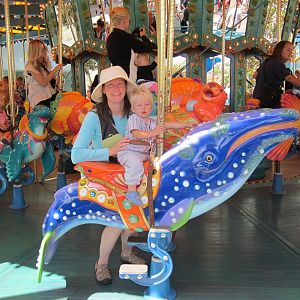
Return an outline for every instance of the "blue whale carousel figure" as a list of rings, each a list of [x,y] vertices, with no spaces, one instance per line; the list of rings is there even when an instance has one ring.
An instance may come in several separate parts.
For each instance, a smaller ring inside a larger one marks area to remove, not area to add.
[[[95,162],[80,163],[75,167],[83,174],[78,182],[67,185],[55,193],[54,201],[46,215],[43,225],[43,238],[38,259],[38,280],[41,281],[43,265],[50,262],[57,248],[59,238],[74,227],[84,224],[101,224],[125,229],[129,228],[138,232],[148,231],[147,249],[153,253],[150,272],[146,266],[132,265],[122,265],[119,272],[120,278],[129,279],[141,285],[148,286],[144,297],[150,299],[174,299],[176,294],[170,287],[169,278],[173,269],[173,263],[170,255],[166,250],[171,238],[171,232],[183,226],[191,219],[197,217],[214,208],[227,200],[240,189],[264,157],[274,160],[280,160],[284,158],[298,133],[297,122],[299,115],[297,111],[290,109],[266,109],[219,115],[217,119],[194,127],[175,145],[160,157],[154,160],[152,180],[153,202],[153,210],[155,226],[151,227],[149,220],[151,212],[148,206],[147,178],[149,174],[145,173],[138,190],[144,203],[143,207],[132,204],[125,198],[126,186],[124,182],[124,170],[120,165]],[[158,268],[153,261],[160,261]]]

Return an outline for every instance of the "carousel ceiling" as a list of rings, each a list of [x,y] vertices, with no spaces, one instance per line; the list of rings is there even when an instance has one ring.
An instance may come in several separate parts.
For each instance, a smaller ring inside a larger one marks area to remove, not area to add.
[[[44,35],[46,34],[45,22],[43,14],[46,2],[46,0],[42,0],[36,1],[28,1],[28,26],[29,36],[33,36]],[[10,22],[11,30],[14,35],[14,40],[22,39],[25,33],[26,29],[26,22],[25,1],[9,1],[9,8]],[[5,43],[6,27],[5,20],[5,16],[4,1],[2,0],[0,2],[0,42]]]

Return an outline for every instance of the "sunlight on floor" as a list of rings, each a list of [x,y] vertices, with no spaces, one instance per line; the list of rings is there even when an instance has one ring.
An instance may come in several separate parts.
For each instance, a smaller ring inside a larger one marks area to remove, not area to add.
[[[146,299],[142,296],[144,295],[139,296],[126,293],[96,293],[92,295],[86,300],[116,300],[120,299],[125,300],[133,300]]]
[[[0,264],[0,300],[5,298],[31,294],[42,293],[46,291],[61,289],[66,288],[66,282],[64,276],[47,272],[44,271],[42,281],[39,285],[37,279],[37,270],[29,267],[20,265],[14,263],[6,262]],[[66,299],[65,297],[60,299]]]

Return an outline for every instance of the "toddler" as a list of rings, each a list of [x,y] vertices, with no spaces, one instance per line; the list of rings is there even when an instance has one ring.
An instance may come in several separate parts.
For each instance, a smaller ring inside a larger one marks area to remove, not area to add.
[[[135,62],[136,68],[137,66],[137,81],[141,80],[150,81],[154,81],[154,77],[152,72],[157,66],[157,65],[156,61],[154,61],[150,64],[149,54],[147,53],[139,53],[141,54],[137,54]]]
[[[183,122],[182,123],[176,122],[167,122],[163,125],[156,125],[156,118],[150,117],[150,113],[152,109],[153,101],[153,96],[145,84],[141,84],[131,95],[130,100],[133,114],[129,116],[125,134],[130,140],[134,140],[148,142],[149,145],[138,145],[131,143],[126,146],[123,150],[119,151],[117,155],[119,163],[125,168],[125,181],[128,186],[128,191],[126,194],[126,198],[132,203],[140,206],[143,205],[142,201],[137,191],[137,187],[140,183],[142,177],[144,173],[143,162],[149,159],[150,143],[161,133],[163,132],[165,128],[181,128],[192,127],[194,124]]]

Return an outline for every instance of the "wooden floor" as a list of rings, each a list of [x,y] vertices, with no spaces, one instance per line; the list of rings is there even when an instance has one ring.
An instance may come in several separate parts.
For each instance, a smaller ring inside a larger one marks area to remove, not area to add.
[[[171,286],[177,291],[177,299],[238,300],[250,299],[291,300],[300,300],[300,180],[299,157],[295,157],[282,163],[282,172],[287,179],[284,183],[285,195],[276,197],[271,194],[270,171],[265,183],[248,184],[227,202],[202,216],[191,221],[177,232],[175,240],[177,248],[172,254],[174,269],[171,279]],[[128,281],[118,279],[120,244],[115,249],[111,258],[111,265],[113,273],[113,284],[109,286],[101,286],[95,282],[93,269],[97,255],[101,226],[87,225],[75,228],[61,239],[56,255],[50,265],[46,266],[42,284],[37,284],[37,276],[35,266],[41,239],[41,224],[52,201],[56,185],[55,181],[48,181],[43,185],[36,183],[24,189],[26,203],[30,206],[22,211],[11,210],[9,206],[11,199],[11,190],[0,196],[0,299],[29,300],[42,299],[87,299],[91,300],[102,299],[141,299],[145,288]],[[77,175],[67,175],[68,180],[75,180]],[[149,259],[148,254],[138,252],[142,257]]]

